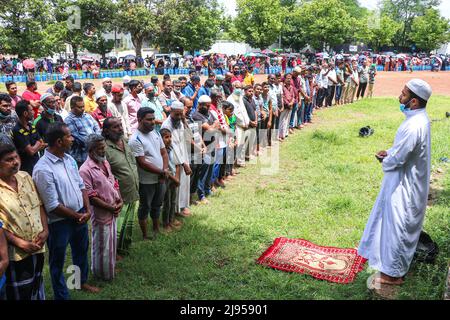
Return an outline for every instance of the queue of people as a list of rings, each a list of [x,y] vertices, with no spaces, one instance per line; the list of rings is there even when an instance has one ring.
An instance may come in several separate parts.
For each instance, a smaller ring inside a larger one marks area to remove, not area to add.
[[[80,270],[79,289],[94,293],[101,290],[89,284],[89,274],[106,281],[112,281],[116,274],[116,262],[130,253],[134,224],[137,219],[144,240],[156,240],[160,234],[169,234],[182,228],[183,220],[191,216],[192,205],[209,205],[209,198],[229,183],[248,162],[312,122],[314,110],[353,102],[355,98],[363,98],[367,87],[371,97],[376,73],[367,61],[358,66],[357,61],[338,61],[325,62],[321,65],[298,66],[289,74],[269,74],[264,83],[256,83],[250,68],[235,65],[232,73],[221,75],[210,74],[204,83],[194,69],[188,77],[173,79],[166,74],[162,81],[154,75],[148,83],[124,77],[122,85],[113,85],[111,79],[105,78],[99,91],[92,82],[79,83],[69,76],[41,94],[35,81],[29,81],[23,95],[18,95],[16,82],[6,83],[7,93],[0,93],[0,297],[9,300],[44,299],[43,269],[47,252],[52,287],[55,299],[70,299],[70,294],[64,277],[67,247],[71,246],[72,264]]]

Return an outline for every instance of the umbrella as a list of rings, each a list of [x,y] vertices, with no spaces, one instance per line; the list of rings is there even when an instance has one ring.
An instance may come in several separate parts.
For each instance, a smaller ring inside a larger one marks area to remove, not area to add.
[[[243,56],[248,57],[262,57],[266,58],[267,56],[261,53],[255,52],[249,52],[251,53],[247,53]]]
[[[36,65],[35,61],[32,59],[27,59],[23,61],[23,64],[24,68],[29,69],[34,69]]]
[[[122,59],[127,60],[132,60],[136,59],[136,56],[131,54],[127,55]]]
[[[266,49],[264,50],[260,53],[268,55],[272,55],[275,53],[269,49]]]
[[[441,65],[443,61],[442,60],[439,56],[435,55],[431,55],[433,56],[430,56],[430,58],[434,58],[438,60]]]
[[[79,59],[82,61],[94,61],[93,57],[85,56],[84,56]]]
[[[191,59],[194,57],[191,55],[186,55],[185,58],[187,59]]]

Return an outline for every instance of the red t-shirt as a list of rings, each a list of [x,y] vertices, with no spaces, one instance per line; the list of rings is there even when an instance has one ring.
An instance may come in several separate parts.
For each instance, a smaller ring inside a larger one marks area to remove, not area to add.
[[[41,95],[41,94],[36,91],[37,92],[32,92],[26,89],[22,95],[22,98],[27,101],[30,101],[35,100],[40,101]],[[33,107],[34,114],[34,118],[35,120],[38,116],[40,112],[40,107]]]

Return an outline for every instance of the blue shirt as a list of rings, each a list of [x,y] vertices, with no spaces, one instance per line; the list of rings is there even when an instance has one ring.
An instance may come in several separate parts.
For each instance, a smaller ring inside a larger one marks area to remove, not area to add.
[[[88,136],[95,133],[98,134],[102,134],[98,124],[90,114],[85,113],[81,116],[77,116],[71,112],[64,121],[68,126],[74,139],[73,145],[70,153],[75,160],[80,163],[84,163],[87,158],[88,151],[86,143]]]
[[[4,274],[1,278],[0,276],[0,292],[6,281],[6,277]],[[0,223],[0,229],[2,229],[3,224],[1,220]]]
[[[84,207],[83,201],[82,190],[86,188],[79,174],[76,160],[66,153],[62,159],[45,150],[44,156],[40,158],[33,171],[33,179],[43,202],[49,219],[48,223],[64,220],[64,218],[51,214],[60,204],[77,212]]]
[[[195,93],[195,87],[191,84],[193,83],[188,83],[184,89],[182,90],[182,94],[191,99]],[[200,96],[200,94],[198,94],[197,95],[193,102],[193,106],[191,111],[191,115],[194,114],[197,109],[198,104],[198,100]],[[198,92],[200,93],[200,91]]]

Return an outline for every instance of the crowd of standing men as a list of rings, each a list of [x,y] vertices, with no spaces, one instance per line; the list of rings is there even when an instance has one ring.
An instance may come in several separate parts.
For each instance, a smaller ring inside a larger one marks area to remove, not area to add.
[[[70,299],[64,273],[67,246],[71,247],[72,263],[79,268],[81,289],[96,293],[101,289],[88,284],[89,265],[88,256],[89,248],[91,272],[97,279],[110,280],[114,279],[116,262],[129,252],[136,211],[143,239],[155,239],[160,232],[167,233],[180,229],[184,218],[191,216],[190,205],[207,205],[209,197],[219,188],[223,188],[249,160],[260,155],[264,149],[284,141],[289,135],[311,123],[314,109],[349,103],[364,96],[367,85],[371,96],[376,73],[368,61],[363,62],[339,60],[326,62],[321,65],[300,65],[289,74],[269,74],[266,82],[259,84],[247,66],[235,65],[232,72],[224,76],[211,73],[203,84],[195,69],[186,77],[172,79],[167,74],[162,81],[154,75],[149,83],[124,77],[122,85],[113,85],[111,79],[105,78],[98,91],[92,83],[79,83],[69,76],[62,82],[57,82],[43,94],[39,93],[36,82],[30,81],[22,95],[18,95],[16,82],[6,82],[7,93],[0,94],[0,298],[11,300],[45,299],[43,282],[44,252],[48,251],[50,276],[55,299]],[[148,230],[149,216],[153,229]],[[91,224],[90,236],[88,226],[89,220]]]

